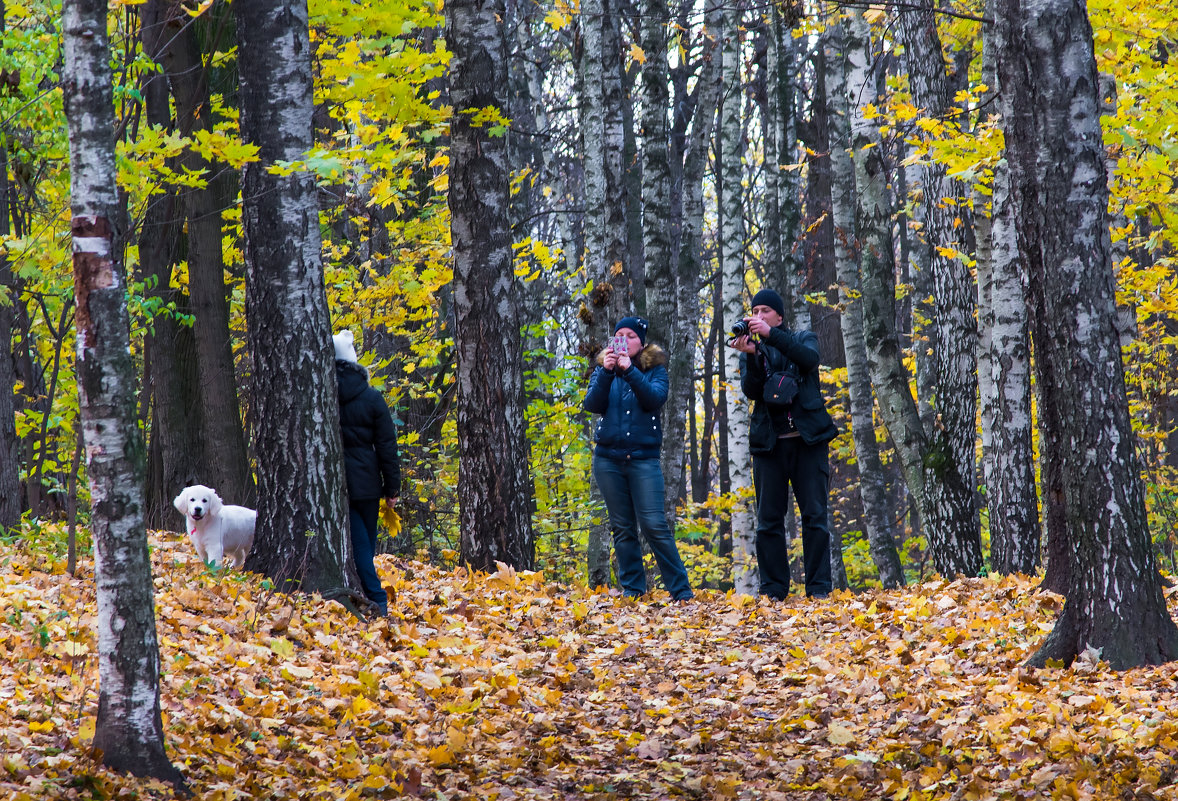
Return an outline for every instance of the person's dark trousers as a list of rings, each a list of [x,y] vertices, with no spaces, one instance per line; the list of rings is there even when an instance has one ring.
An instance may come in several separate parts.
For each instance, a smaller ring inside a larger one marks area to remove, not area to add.
[[[639,528],[645,537],[656,560],[666,589],[675,600],[691,598],[692,592],[686,570],[678,552],[673,533],[667,521],[664,503],[665,494],[662,470],[658,459],[620,460],[596,456],[593,463],[595,477],[607,507],[618,565],[619,579],[624,595],[639,596],[647,592]]]
[[[357,569],[364,595],[378,607],[382,615],[387,614],[387,595],[382,586],[374,564],[378,536],[377,524],[379,515],[380,499],[354,501],[349,503],[349,517],[354,561]]]
[[[788,595],[790,582],[789,559],[785,528],[785,520],[790,500],[789,487],[793,486],[801,516],[806,596],[826,596],[832,590],[830,537],[828,527],[829,467],[826,444],[808,445],[799,437],[779,438],[770,454],[753,456],[753,471],[757,508],[756,548],[762,594],[781,600]]]

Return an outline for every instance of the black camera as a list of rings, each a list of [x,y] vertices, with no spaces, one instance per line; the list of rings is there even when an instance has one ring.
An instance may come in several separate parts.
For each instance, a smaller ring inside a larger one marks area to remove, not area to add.
[[[732,335],[736,338],[749,335],[750,331],[749,325],[746,320],[738,320],[731,328]]]

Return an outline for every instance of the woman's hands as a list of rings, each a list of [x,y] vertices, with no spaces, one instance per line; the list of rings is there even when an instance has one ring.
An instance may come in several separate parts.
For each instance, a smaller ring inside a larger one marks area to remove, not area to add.
[[[628,354],[624,353],[618,354],[611,349],[606,351],[603,362],[605,368],[612,371],[623,372],[631,368],[632,362]]]

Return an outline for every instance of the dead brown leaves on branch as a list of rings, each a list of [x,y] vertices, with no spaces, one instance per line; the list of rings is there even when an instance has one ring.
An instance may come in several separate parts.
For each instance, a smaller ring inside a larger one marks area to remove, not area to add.
[[[775,603],[707,593],[685,608],[546,584],[541,576],[506,570],[479,578],[379,556],[377,564],[393,594],[394,617],[361,624],[335,603],[269,593],[258,576],[209,573],[178,535],[152,533],[167,752],[202,799],[480,798],[897,799],[1178,799],[1178,665],[1115,673],[1090,656],[1068,669],[1027,670],[1020,663],[1051,627],[1061,601],[1020,578],[937,581],[904,590]],[[92,563],[84,562],[77,578],[30,549],[0,546],[0,798],[167,798],[169,787],[106,772],[89,755],[97,696]]]

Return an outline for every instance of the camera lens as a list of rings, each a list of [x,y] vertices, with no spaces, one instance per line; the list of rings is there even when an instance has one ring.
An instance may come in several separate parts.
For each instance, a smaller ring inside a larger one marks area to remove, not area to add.
[[[731,328],[732,335],[736,337],[747,336],[750,332],[748,322],[744,320],[739,320]]]

